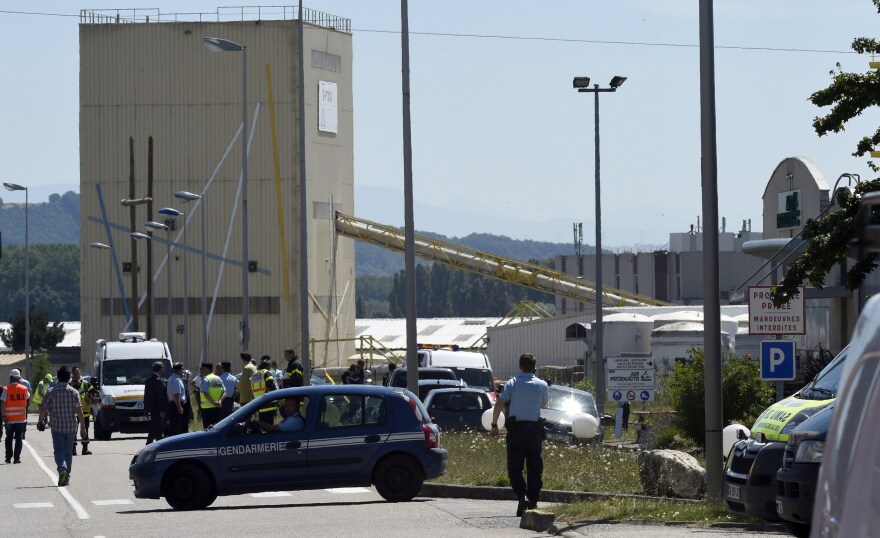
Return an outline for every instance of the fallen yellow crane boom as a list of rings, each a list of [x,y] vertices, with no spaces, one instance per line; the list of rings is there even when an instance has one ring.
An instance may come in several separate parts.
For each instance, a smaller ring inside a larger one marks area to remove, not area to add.
[[[415,255],[426,260],[531,288],[585,303],[596,303],[596,293],[595,284],[532,264],[483,252],[428,238],[417,234],[415,238]],[[403,230],[336,212],[336,232],[342,235],[400,252],[405,252]],[[602,301],[607,306],[644,306],[669,304],[655,299],[603,286]]]

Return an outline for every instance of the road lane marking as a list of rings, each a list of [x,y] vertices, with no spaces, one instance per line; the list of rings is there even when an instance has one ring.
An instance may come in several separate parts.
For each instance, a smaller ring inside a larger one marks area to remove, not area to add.
[[[290,492],[280,491],[275,491],[273,492],[267,492],[251,493],[250,496],[257,498],[285,497],[291,496]]]
[[[38,508],[54,508],[53,503],[49,502],[34,502],[32,503],[14,503],[13,506],[15,508],[25,509]]]
[[[326,489],[324,490],[331,493],[346,494],[363,493],[367,493],[370,491],[368,488],[360,487],[343,487],[341,488],[336,488]]]
[[[59,487],[58,490],[75,512],[78,519],[89,519],[90,515],[65,487]],[[49,476],[53,483],[57,484],[58,479],[58,475],[51,470],[43,461],[34,448],[26,440],[22,442],[32,455],[34,459],[43,471]]]
[[[129,499],[116,499],[114,500],[93,500],[92,503],[98,506],[119,505],[129,505],[133,504],[133,501]]]

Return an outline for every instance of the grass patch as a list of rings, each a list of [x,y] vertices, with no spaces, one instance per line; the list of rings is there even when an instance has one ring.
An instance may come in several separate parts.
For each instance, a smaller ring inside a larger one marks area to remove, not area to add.
[[[634,494],[642,493],[638,471],[637,456],[634,452],[617,450],[593,445],[580,446],[545,441],[543,453],[544,459],[544,489]],[[446,472],[435,482],[462,485],[487,486],[509,486],[506,469],[506,448],[504,440],[492,438],[485,432],[444,432],[441,436],[442,446],[450,453]]]

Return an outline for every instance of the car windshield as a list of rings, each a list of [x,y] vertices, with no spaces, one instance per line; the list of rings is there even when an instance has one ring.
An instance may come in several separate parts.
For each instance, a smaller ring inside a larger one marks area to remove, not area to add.
[[[491,390],[492,380],[491,371],[487,369],[465,368],[454,368],[453,371],[455,373],[459,380],[466,382],[469,387],[478,388],[488,391]]]
[[[101,375],[103,384],[108,386],[117,385],[143,385],[152,373],[152,364],[158,360],[154,358],[136,358],[132,359],[108,360],[103,362]],[[166,379],[169,372],[171,372],[171,362],[167,359],[161,359],[163,366],[162,379]]]
[[[588,393],[575,392],[554,387],[549,387],[548,391],[549,393],[548,408],[554,410],[562,411],[568,413],[585,413],[596,416],[595,403],[592,396]]]
[[[454,411],[458,412],[467,411],[481,411],[489,408],[490,404],[488,398],[485,394],[481,394],[470,392],[466,393],[460,392],[436,392],[433,397],[430,404],[430,410]]]
[[[813,399],[824,400],[836,398],[845,360],[847,355],[847,349],[845,349],[820,372],[812,383],[808,385],[800,396],[806,399]]]

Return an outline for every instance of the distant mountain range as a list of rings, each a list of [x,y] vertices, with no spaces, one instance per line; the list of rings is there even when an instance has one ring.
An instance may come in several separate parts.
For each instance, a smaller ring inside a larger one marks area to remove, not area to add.
[[[562,229],[561,226],[571,226],[571,222],[553,221],[534,223],[508,220],[415,203],[417,233],[473,249],[526,261],[530,259],[546,260],[557,255],[572,253],[573,247],[570,243],[512,239],[511,236],[527,237],[534,234],[536,227]],[[30,243],[79,243],[79,196],[71,186],[57,185],[34,190],[30,195],[29,219]],[[402,226],[402,194],[390,189],[366,186],[356,188],[355,216],[394,226]],[[356,244],[356,269],[358,275],[390,275],[403,268],[404,260],[401,254],[363,243]],[[24,243],[24,205],[19,202],[20,194],[8,197],[0,209],[0,229],[3,245],[20,245]],[[484,233],[484,230],[506,230],[510,235]],[[594,253],[593,247],[585,245],[581,248],[584,254]],[[8,198],[14,198],[17,203],[9,203]]]

